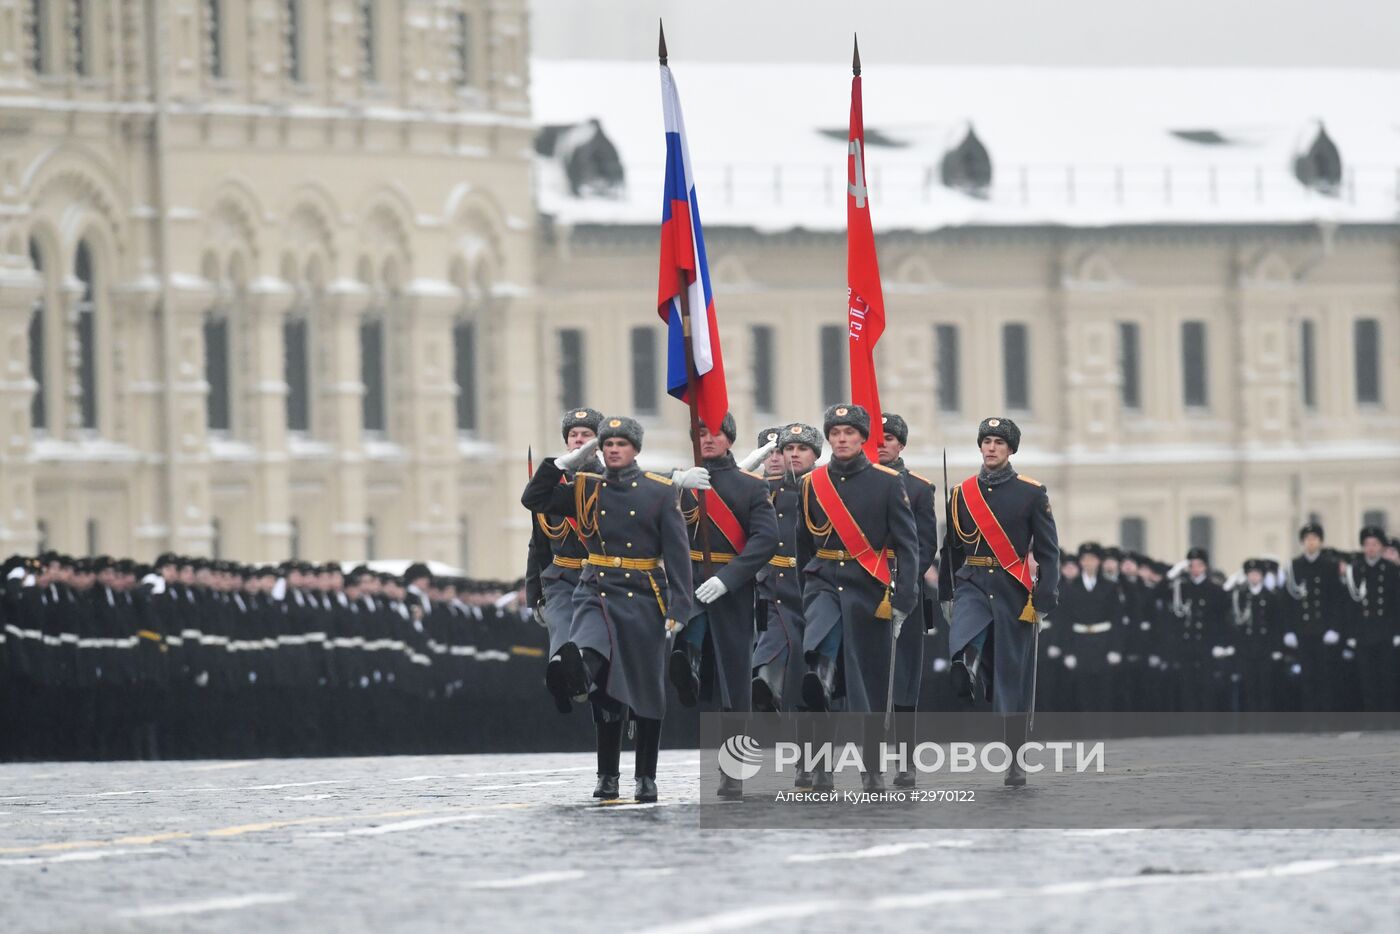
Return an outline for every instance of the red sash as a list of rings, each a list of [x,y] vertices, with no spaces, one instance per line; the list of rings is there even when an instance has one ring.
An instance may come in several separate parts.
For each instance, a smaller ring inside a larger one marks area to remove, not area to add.
[[[861,566],[881,583],[889,587],[892,578],[886,550],[875,551],[838,494],[830,478],[826,464],[811,471],[811,487],[816,494],[819,503],[847,550]]]
[[[1000,564],[1030,592],[1033,590],[1033,582],[1028,564],[1025,559],[1017,554],[1007,535],[986,503],[975,476],[964,480],[959,488],[968,510],[982,535]]]
[[[733,512],[720,496],[716,490],[705,491],[707,498],[706,502],[709,518],[734,548],[736,554],[741,553],[747,544],[747,537]]]

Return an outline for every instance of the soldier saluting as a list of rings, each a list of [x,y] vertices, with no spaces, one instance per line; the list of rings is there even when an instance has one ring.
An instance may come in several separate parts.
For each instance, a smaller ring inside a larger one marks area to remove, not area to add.
[[[940,571],[940,593],[952,596],[950,650],[955,685],[962,696],[973,696],[979,687],[989,691],[994,712],[1005,715],[1006,741],[1015,754],[1024,743],[1029,712],[1033,710],[1035,682],[1035,632],[1044,616],[1056,607],[1060,560],[1057,532],[1046,489],[1040,482],[1017,473],[1008,458],[1018,451],[1021,432],[1010,418],[985,418],[978,427],[978,443],[982,458],[981,471],[952,489],[948,509],[948,528]],[[1025,774],[1014,754],[1004,784],[1025,785]],[[1028,562],[1033,555],[1038,567],[1038,578],[1032,575]]]
[[[573,516],[553,517],[543,513],[535,513],[527,561],[527,598],[545,624],[549,637],[548,657],[552,659],[567,639],[573,615],[573,595],[587,557],[587,551]],[[561,430],[567,450],[575,451],[596,438],[603,414],[589,407],[579,407],[565,412],[561,421]],[[562,713],[568,713],[573,706],[567,696],[555,696],[556,707]],[[567,470],[560,477],[565,482],[571,480],[575,471]],[[586,461],[595,470],[600,466],[595,456]]]
[[[557,696],[592,700],[597,736],[599,782],[593,794],[602,799],[617,798],[622,724],[629,710],[637,721],[635,798],[639,801],[656,801],[655,772],[665,700],[666,633],[690,617],[692,580],[689,542],[671,478],[644,472],[634,463],[642,448],[643,428],[632,417],[605,418],[597,439],[557,459],[546,459],[525,489],[521,502],[529,510],[574,519],[588,552],[573,599],[574,611],[568,638],[550,660],[558,662],[547,670],[547,687]],[[564,472],[584,463],[602,443],[604,470],[601,474],[579,471],[572,480],[564,480]]]
[[[838,659],[844,664],[846,710],[853,712],[884,711],[889,680],[891,640],[917,605],[919,543],[914,517],[900,473],[869,461],[862,448],[871,431],[870,416],[862,406],[841,403],[826,410],[823,427],[832,451],[831,460],[803,477],[796,549],[807,625],[804,648],[809,670],[803,681],[803,701],[810,710],[829,711],[835,684]],[[866,791],[883,791],[881,773],[867,769],[862,780]],[[815,788],[832,788],[832,774],[824,770],[816,779]]]

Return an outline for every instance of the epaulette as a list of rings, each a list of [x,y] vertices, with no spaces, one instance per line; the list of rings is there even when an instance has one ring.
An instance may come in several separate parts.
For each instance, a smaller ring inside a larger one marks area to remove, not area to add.
[[[602,480],[603,476],[600,474],[582,471],[577,471],[574,477],[584,477],[598,480]]]
[[[767,481],[767,476],[757,470],[751,470],[749,471],[742,471],[746,474],[760,480]]]
[[[884,465],[876,463],[872,463],[872,466],[886,473],[894,476],[898,476],[900,475],[898,471]]]
[[[669,486],[673,483],[672,479],[668,476],[663,475],[651,472],[646,472],[645,476],[653,480]]]
[[[915,472],[909,471],[910,475],[916,479],[931,486],[933,485],[933,481]]]
[[[1026,475],[1018,474],[1018,479],[1022,480],[1034,486],[1043,487],[1042,483]]]

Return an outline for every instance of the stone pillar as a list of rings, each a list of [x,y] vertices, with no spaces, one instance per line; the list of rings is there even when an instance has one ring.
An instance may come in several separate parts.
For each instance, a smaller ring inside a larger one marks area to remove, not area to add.
[[[254,540],[253,560],[272,562],[284,561],[290,553],[290,488],[286,417],[287,385],[285,379],[284,320],[293,299],[292,289],[279,280],[259,279],[250,286],[244,297],[243,339],[246,343],[248,367],[240,394],[246,417],[238,419],[249,443],[261,455],[252,469]]]
[[[33,554],[38,548],[32,454],[31,404],[38,387],[30,371],[29,329],[34,303],[42,293],[43,281],[33,269],[28,256],[11,254],[0,258],[0,358],[3,362],[3,372],[0,376],[0,501],[0,551],[6,554],[16,553]]]
[[[416,284],[403,295],[388,338],[396,342],[404,365],[394,376],[394,405],[399,417],[394,419],[390,436],[410,453],[404,507],[407,518],[409,553],[416,558],[429,558],[451,564],[459,562],[458,535],[457,439],[452,325],[461,305],[460,293],[443,282],[441,288]]]
[[[489,380],[481,417],[487,437],[497,453],[493,461],[467,462],[462,465],[469,474],[478,472],[490,477],[490,499],[480,503],[486,515],[496,517],[494,523],[473,523],[471,550],[477,557],[472,573],[512,577],[519,575],[530,534],[529,514],[521,508],[500,509],[498,503],[517,504],[523,487],[521,460],[528,447],[542,439],[558,439],[557,414],[550,405],[541,425],[536,425],[528,413],[541,413],[541,379],[518,379],[514,374],[540,372],[536,353],[540,316],[534,297],[526,291],[495,287],[488,311],[478,321],[483,334],[478,355]],[[537,461],[556,451],[536,452]],[[463,511],[471,514],[473,502],[466,502]]]
[[[335,462],[328,489],[332,528],[331,554],[316,557],[337,559],[365,554],[368,510],[365,460],[362,431],[364,386],[362,382],[359,326],[371,298],[365,286],[349,280],[337,280],[326,289],[312,343],[318,345],[317,379],[313,382],[319,389],[312,418],[315,436],[331,445]]]
[[[162,440],[167,464],[164,493],[166,497],[170,547],[177,552],[204,555],[211,554],[213,531],[211,524],[207,427],[207,397],[209,389],[204,370],[204,315],[215,299],[214,291],[201,279],[191,276],[175,276],[180,285],[169,290],[167,312],[172,315],[175,356],[167,368],[168,392],[174,397],[166,403],[166,414],[173,414],[175,425]]]

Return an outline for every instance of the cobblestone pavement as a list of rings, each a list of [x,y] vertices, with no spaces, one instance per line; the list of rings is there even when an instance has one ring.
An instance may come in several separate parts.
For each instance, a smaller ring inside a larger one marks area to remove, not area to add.
[[[0,768],[0,931],[70,931],[665,931],[985,930],[1070,931],[1292,930],[1377,931],[1400,930],[1400,831],[1017,830],[715,831],[700,829],[696,752],[663,751],[658,803],[599,805],[591,800],[592,756],[576,754],[140,763],[21,764]],[[1248,782],[1224,773],[1214,780],[1254,793]],[[630,792],[630,754],[625,754],[623,789]]]

